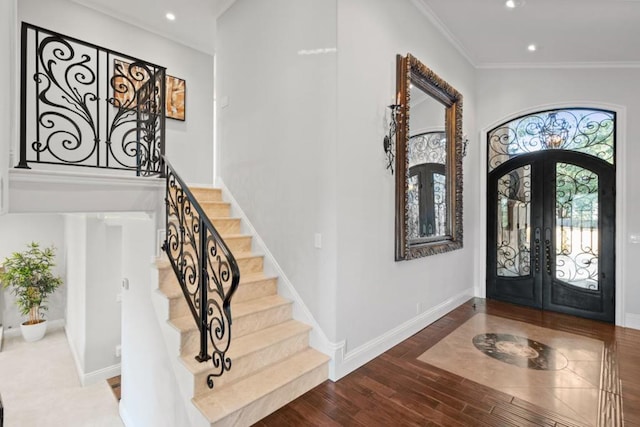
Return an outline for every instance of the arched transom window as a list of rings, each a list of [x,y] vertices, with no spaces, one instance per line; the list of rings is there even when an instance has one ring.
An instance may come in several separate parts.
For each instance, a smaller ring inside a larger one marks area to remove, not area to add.
[[[582,152],[599,158],[614,165],[615,155],[615,112],[603,110],[582,108],[571,108],[569,109],[559,109],[539,112],[518,118],[503,124],[495,128],[488,133],[488,162],[489,172],[505,162],[522,154],[552,149]]]

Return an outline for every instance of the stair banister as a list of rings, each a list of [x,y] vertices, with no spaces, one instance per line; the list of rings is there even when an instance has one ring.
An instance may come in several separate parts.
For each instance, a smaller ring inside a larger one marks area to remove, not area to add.
[[[233,255],[193,194],[166,158],[162,156],[165,167],[166,190],[165,195],[166,217],[166,237],[163,246],[175,273],[190,310],[198,326],[200,341],[200,351],[196,358],[200,363],[211,359],[216,371],[208,376],[207,381],[209,388],[214,388],[213,378],[220,376],[231,368],[231,361],[227,354],[231,341],[231,299],[238,286],[240,275],[239,267]]]

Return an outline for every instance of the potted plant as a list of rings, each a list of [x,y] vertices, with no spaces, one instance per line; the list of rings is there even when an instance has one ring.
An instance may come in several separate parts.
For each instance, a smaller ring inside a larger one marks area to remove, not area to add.
[[[42,317],[47,308],[45,304],[47,297],[63,284],[61,278],[54,276],[51,270],[54,265],[55,250],[53,246],[41,250],[38,243],[33,242],[27,245],[28,249],[23,252],[16,252],[4,260],[3,271],[0,271],[0,281],[5,288],[10,288],[12,293],[16,296],[16,303],[21,313],[28,316],[28,320],[21,324],[21,331],[25,341],[36,341],[42,338],[46,332],[46,320]]]

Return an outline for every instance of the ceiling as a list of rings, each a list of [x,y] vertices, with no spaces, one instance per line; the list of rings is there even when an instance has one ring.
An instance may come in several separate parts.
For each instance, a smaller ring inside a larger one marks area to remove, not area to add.
[[[423,9],[468,59],[477,67],[534,66],[613,66],[640,66],[640,0],[515,0],[522,5],[511,10],[505,6],[505,0],[411,0]],[[534,53],[527,50],[528,44],[534,44],[538,47]]]
[[[410,0],[447,36],[475,67],[558,66],[640,66],[640,0],[514,0],[519,6],[511,10],[505,6],[505,0]],[[72,0],[81,4],[210,54],[214,53],[215,39],[215,19],[232,4],[233,0],[112,0]],[[165,14],[170,11],[176,15],[176,21],[166,21]],[[534,53],[527,50],[528,44],[536,44],[537,49]]]
[[[90,0],[71,0],[75,2],[149,31],[163,36],[209,54],[213,54],[215,45],[215,25],[216,17],[223,13],[235,0]],[[165,16],[167,12],[173,13],[176,17],[175,21],[169,22]]]

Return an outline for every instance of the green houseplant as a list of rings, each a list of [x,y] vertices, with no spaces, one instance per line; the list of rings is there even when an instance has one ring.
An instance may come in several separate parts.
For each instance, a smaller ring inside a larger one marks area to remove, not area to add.
[[[4,288],[10,288],[16,299],[16,303],[21,313],[28,316],[28,320],[22,323],[21,328],[25,340],[34,341],[43,337],[46,331],[46,322],[42,317],[47,308],[46,303],[47,297],[63,284],[61,278],[54,275],[51,270],[54,265],[55,250],[53,246],[41,249],[39,243],[33,242],[27,245],[28,250],[21,252],[15,252],[4,260],[3,268],[0,272],[0,281]]]

